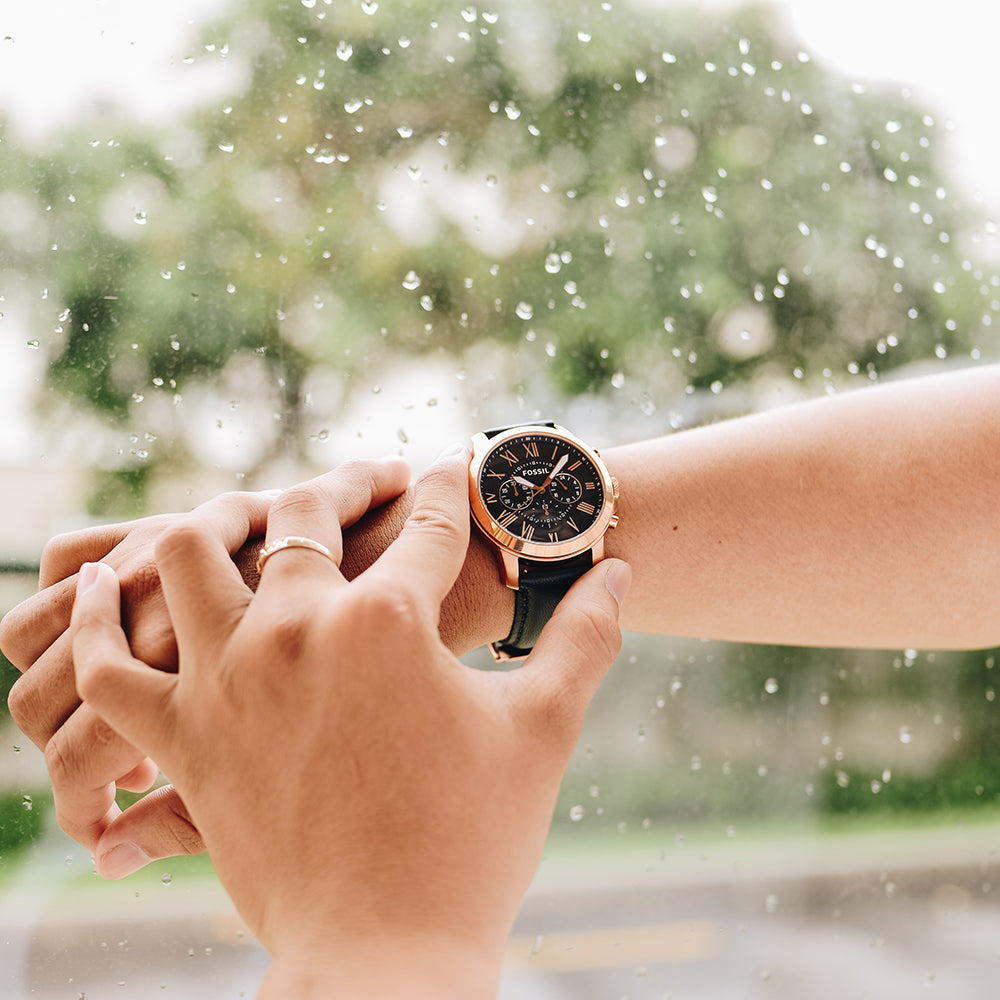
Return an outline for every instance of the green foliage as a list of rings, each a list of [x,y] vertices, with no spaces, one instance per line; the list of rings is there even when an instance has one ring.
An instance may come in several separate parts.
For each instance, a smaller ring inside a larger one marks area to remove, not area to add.
[[[302,416],[309,372],[326,369],[371,385],[389,354],[460,353],[478,341],[545,343],[551,385],[562,394],[609,391],[617,372],[668,408],[674,394],[746,383],[762,375],[803,378],[871,378],[913,360],[974,352],[990,320],[989,287],[965,258],[982,220],[952,190],[937,151],[943,127],[899,93],[867,91],[807,60],[766,9],[733,10],[722,28],[711,11],[615,6],[610,11],[563,2],[533,8],[501,3],[493,15],[432,0],[400,6],[255,1],[209,28],[202,60],[239,62],[248,74],[243,90],[173,126],[115,129],[95,118],[39,154],[7,149],[3,179],[30,199],[38,224],[31,241],[12,237],[5,248],[65,312],[48,341],[50,385],[114,425],[151,427],[159,443],[142,462],[177,461],[183,393],[242,363],[260,372],[280,420],[269,454],[295,455],[305,445]]]
[[[45,816],[51,803],[49,795],[33,796],[24,793],[0,795],[0,872],[13,853],[26,845],[40,834],[44,825]]]
[[[1000,764],[994,756],[975,759],[962,759],[950,762],[935,769],[933,773],[893,775],[889,781],[883,781],[881,775],[848,770],[837,775],[827,773],[824,783],[825,812],[831,815],[860,815],[876,812],[883,814],[925,813],[976,808],[995,808],[1000,802]]]
[[[0,719],[4,718],[6,711],[7,699],[11,689],[20,675],[18,671],[2,652],[0,652]]]

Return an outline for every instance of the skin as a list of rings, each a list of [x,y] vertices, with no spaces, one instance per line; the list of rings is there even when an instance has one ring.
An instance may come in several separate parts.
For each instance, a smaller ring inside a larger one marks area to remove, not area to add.
[[[621,485],[620,525],[606,535],[606,553],[630,563],[635,578],[622,626],[633,631],[782,644],[884,648],[984,648],[1000,644],[1000,532],[997,527],[1000,474],[1000,366],[994,365],[856,391],[627,446],[602,449],[602,457]],[[115,786],[133,788],[151,779],[156,767],[97,721],[75,691],[67,632],[78,568],[89,558],[114,566],[123,584],[125,625],[137,656],[158,666],[176,663],[176,650],[152,556],[160,534],[198,512],[61,536],[43,554],[40,592],[0,622],[0,646],[23,673],[9,700],[14,720],[47,753],[62,827],[96,854],[99,873],[117,878],[152,858],[200,850],[201,838],[174,789],[158,789],[119,816],[114,801]],[[458,579],[441,604],[440,635],[456,654],[508,634],[514,595],[501,584],[493,555],[479,535],[472,535]],[[414,502],[409,491],[371,512],[345,533],[344,573],[349,579],[371,564],[401,530]],[[212,502],[214,514],[227,522],[226,548],[246,567],[245,541],[261,532],[271,497],[234,493]],[[141,845],[134,857],[108,855],[123,843]]]
[[[285,549],[269,558],[255,594],[231,561],[231,526],[220,504],[166,528],[154,550],[165,602],[177,637],[179,671],[164,672],[134,657],[121,627],[119,581],[109,565],[88,562],[79,573],[70,634],[78,689],[91,711],[168,772],[206,844],[220,878],[247,924],[275,959],[261,990],[261,998],[332,996],[474,998],[495,996],[506,936],[540,858],[559,786],[588,704],[620,647],[619,606],[629,586],[630,568],[616,559],[600,563],[571,589],[519,671],[483,672],[464,666],[444,645],[437,630],[441,605],[465,562],[469,531],[465,448],[447,451],[417,483],[411,512],[398,537],[364,574],[350,583],[338,569],[342,554],[341,527],[404,489],[410,473],[400,460],[352,465],[286,492],[270,508],[266,536],[306,535],[329,546],[334,559],[304,549]],[[289,761],[300,774],[323,775],[321,795],[314,781],[289,780]]]

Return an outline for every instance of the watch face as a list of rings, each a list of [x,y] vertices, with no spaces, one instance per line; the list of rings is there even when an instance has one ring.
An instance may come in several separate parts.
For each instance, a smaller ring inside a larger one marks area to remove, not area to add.
[[[521,549],[525,542],[543,552],[546,546],[558,547],[562,555],[567,544],[604,527],[597,527],[599,519],[606,523],[606,475],[585,448],[559,435],[532,428],[511,436],[503,435],[484,454],[477,472],[476,485],[481,503],[490,520],[511,538],[500,539]]]

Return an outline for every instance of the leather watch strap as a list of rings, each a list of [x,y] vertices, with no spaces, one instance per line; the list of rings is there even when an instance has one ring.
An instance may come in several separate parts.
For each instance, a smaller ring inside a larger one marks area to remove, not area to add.
[[[491,645],[499,659],[513,659],[525,656],[530,652],[559,602],[575,581],[593,566],[593,553],[588,551],[569,559],[547,563],[522,561],[519,572],[519,585],[516,592],[514,620],[509,636]]]

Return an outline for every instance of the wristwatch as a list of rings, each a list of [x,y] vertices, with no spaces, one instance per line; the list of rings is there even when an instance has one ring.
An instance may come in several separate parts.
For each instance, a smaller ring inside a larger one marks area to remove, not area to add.
[[[558,424],[547,422],[494,429],[475,434],[469,471],[471,518],[496,550],[501,578],[506,586],[516,591],[514,622],[507,638],[490,644],[494,657],[500,661],[527,656],[556,606],[574,582],[604,556],[604,533],[617,525],[618,486],[597,452]]]

